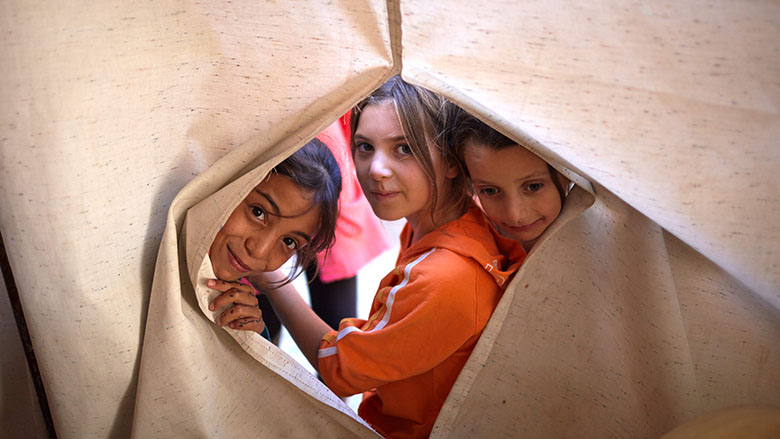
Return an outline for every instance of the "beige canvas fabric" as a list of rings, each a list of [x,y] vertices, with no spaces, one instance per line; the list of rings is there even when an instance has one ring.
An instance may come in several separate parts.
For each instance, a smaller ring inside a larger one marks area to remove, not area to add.
[[[731,408],[708,413],[698,417],[679,426],[662,437],[662,439],[769,439],[778,437],[780,433],[780,409],[768,407],[759,407],[751,406],[745,407]]]
[[[394,73],[443,93],[528,146],[578,183],[561,218],[538,244],[510,286],[437,420],[433,437],[658,437],[685,421],[719,409],[744,405],[780,406],[780,233],[777,170],[780,159],[777,74],[780,70],[780,6],[773,2],[688,1],[674,4],[534,2],[448,2],[447,6],[412,2],[247,2],[217,5],[167,0],[142,5],[114,1],[91,3],[64,0],[42,4],[6,1],[2,6],[0,222],[59,437],[376,437],[342,403],[286,355],[262,340],[216,327],[204,305],[209,297],[201,282],[210,274],[204,250],[231,209],[268,170]]]
[[[780,161],[777,76],[780,60],[765,51],[778,47],[780,10],[776,4],[690,2],[672,7],[608,2],[574,5],[545,2],[494,2],[482,9],[463,4],[464,15],[405,2],[402,22],[404,72],[412,79],[447,93],[564,168],[570,168],[593,181],[597,202],[532,252],[513,282],[437,421],[433,437],[656,437],[692,416],[724,407],[748,404],[780,405],[780,280],[776,262],[780,244],[777,220],[779,186],[774,176]],[[734,190],[737,178],[746,183]]]
[[[287,151],[347,110],[353,102],[380,84],[394,64],[385,2],[342,2],[327,8],[316,2],[237,2],[222,4],[165,1],[143,4],[113,1],[95,3],[67,0],[44,3],[2,2],[2,58],[0,79],[2,134],[0,226],[15,275],[59,438],[129,437],[134,423],[142,344],[153,344],[156,335],[144,336],[145,324],[170,326],[184,317],[162,322],[147,316],[150,309],[152,283],[179,282],[175,258],[165,265],[167,256],[176,256],[176,231],[187,209],[241,173],[246,161],[257,159],[263,151],[245,149],[240,155],[210,168],[215,161],[251,139],[264,148],[268,158]],[[185,405],[170,408],[180,416],[169,430],[206,436],[209,429]],[[268,394],[256,393],[266,408],[254,422],[280,418],[290,407],[266,405]],[[153,362],[146,369],[151,376],[174,372],[188,365]],[[184,186],[209,167],[209,174],[171,203]],[[203,394],[192,402],[222,405],[215,396]],[[147,413],[164,413],[161,407],[138,407],[139,420]],[[178,286],[169,293],[186,299]],[[168,346],[174,353],[188,345]]]

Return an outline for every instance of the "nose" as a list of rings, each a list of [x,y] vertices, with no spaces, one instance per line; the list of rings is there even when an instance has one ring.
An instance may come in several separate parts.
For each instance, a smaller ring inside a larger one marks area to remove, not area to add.
[[[376,152],[373,156],[370,164],[369,171],[369,176],[373,179],[377,181],[381,181],[387,179],[392,175],[392,171],[388,161],[384,154],[380,152]]]
[[[266,268],[270,254],[273,248],[273,239],[265,234],[254,234],[245,240],[244,245],[248,255],[253,259],[252,268],[261,271],[267,271]],[[250,261],[246,261],[248,264]]]
[[[508,205],[505,207],[509,221],[513,225],[524,225],[531,216],[532,210],[529,204],[521,197],[507,197]]]

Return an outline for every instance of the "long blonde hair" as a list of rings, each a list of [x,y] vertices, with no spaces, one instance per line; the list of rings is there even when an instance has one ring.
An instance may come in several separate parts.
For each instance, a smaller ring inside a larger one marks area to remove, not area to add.
[[[383,104],[389,102],[393,103],[406,139],[414,157],[428,178],[432,191],[431,216],[434,224],[439,224],[435,215],[442,202],[446,206],[454,206],[459,218],[471,205],[468,189],[468,180],[460,171],[457,176],[447,180],[447,186],[441,189],[444,199],[439,199],[439,190],[431,150],[438,154],[445,169],[451,166],[459,167],[457,159],[452,153],[453,149],[451,144],[453,135],[454,124],[459,108],[442,96],[425,88],[407,83],[399,76],[394,76],[370,95],[361,101],[352,109],[350,122],[351,134],[350,144],[354,155],[356,148],[354,136],[357,129],[362,111],[368,105]]]

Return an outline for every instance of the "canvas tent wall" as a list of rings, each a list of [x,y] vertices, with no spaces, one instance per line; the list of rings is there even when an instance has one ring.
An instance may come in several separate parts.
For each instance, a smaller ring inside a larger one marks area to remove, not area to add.
[[[656,436],[698,413],[748,403],[780,406],[780,351],[779,187],[775,175],[780,160],[778,106],[780,7],[776,2],[689,1],[667,5],[614,1],[573,5],[567,2],[492,2],[483,8],[462,0],[435,6],[418,2],[233,2],[219,5],[170,0],[144,4],[63,0],[41,3],[10,1],[2,3],[0,227],[39,364],[57,434],[62,437],[282,435],[315,431],[343,437],[372,436],[372,432],[317,393],[322,390],[271,351],[251,356],[199,311],[181,234],[187,210],[216,193],[237,195],[272,162],[278,161],[394,73],[444,93],[519,140],[581,182],[583,200],[531,256],[508,291],[475,354],[459,380],[433,432],[436,437],[567,436]],[[12,403],[33,398],[19,362],[3,361],[3,385],[3,429]],[[2,351],[21,357],[20,347],[4,342]],[[256,389],[238,401],[234,388]]]

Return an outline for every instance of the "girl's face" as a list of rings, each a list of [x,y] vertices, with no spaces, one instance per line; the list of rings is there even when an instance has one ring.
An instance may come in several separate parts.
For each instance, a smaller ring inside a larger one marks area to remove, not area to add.
[[[354,135],[356,148],[354,152],[354,160],[359,182],[375,214],[381,219],[391,221],[405,217],[417,235],[421,227],[427,229],[430,225],[431,183],[412,153],[411,147],[407,143],[393,102],[366,105],[363,109]]]
[[[298,250],[307,244],[314,233],[318,224],[320,209],[316,207],[312,208],[308,192],[302,189],[286,176],[270,173],[268,178],[253,190],[232,213],[214,239],[209,252],[214,272],[217,278],[228,281],[234,281],[243,277],[276,270]]]
[[[503,236],[520,241],[525,249],[529,250],[536,240],[557,217],[561,210],[562,202],[559,192],[552,179],[547,163],[528,150],[518,145],[501,149],[494,149],[480,144],[472,140],[466,143],[464,151],[466,165],[475,191],[486,214],[494,223]]]

